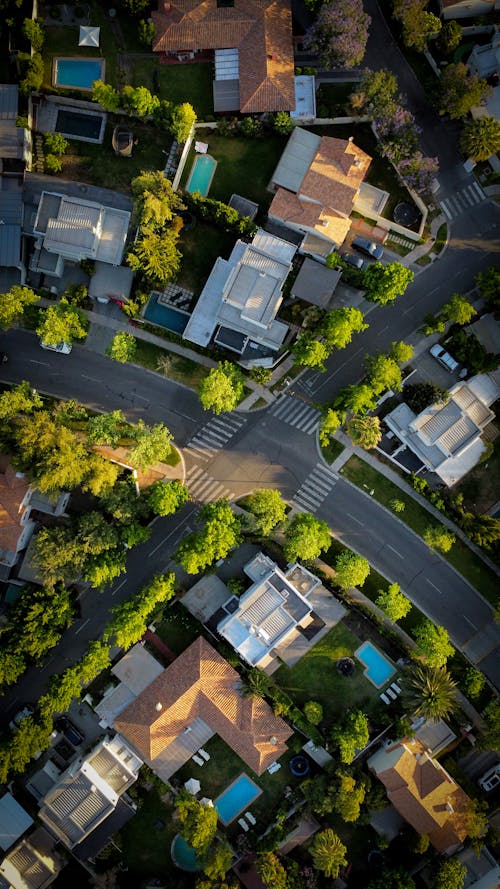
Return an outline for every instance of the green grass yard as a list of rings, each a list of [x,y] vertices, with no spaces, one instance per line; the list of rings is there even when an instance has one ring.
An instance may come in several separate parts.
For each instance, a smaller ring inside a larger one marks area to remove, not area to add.
[[[360,488],[373,490],[375,499],[389,509],[393,498],[405,502],[405,510],[397,517],[406,524],[421,537],[427,527],[438,524],[436,519],[423,507],[391,481],[356,456],[352,456],[342,468],[341,474]],[[495,606],[498,599],[498,579],[482,561],[458,538],[449,553],[442,554],[462,575]]]
[[[331,439],[327,446],[321,446],[321,451],[324,459],[331,465],[342,453],[345,447],[342,443],[334,439]]]
[[[212,89],[213,75],[213,66],[209,63],[199,63],[176,65],[161,65],[157,57],[152,54],[150,58],[142,58],[130,59],[128,63],[130,73],[129,80],[132,86],[145,86],[153,93],[176,104],[188,101],[193,107],[199,120],[213,120],[213,93]]]
[[[208,369],[195,361],[143,340],[137,339],[137,346],[133,362],[146,368],[160,373],[164,372],[167,377],[195,389],[199,383],[208,373]]]
[[[174,808],[167,795],[162,798],[155,785],[148,793],[142,790],[139,810],[120,832],[120,845],[123,851],[123,860],[129,875],[134,881],[126,884],[137,886],[149,878],[162,878],[167,881],[167,885],[174,886],[178,889],[188,889],[192,884],[192,875],[184,874],[173,864],[170,854],[171,841],[178,832],[178,827],[174,819]]]

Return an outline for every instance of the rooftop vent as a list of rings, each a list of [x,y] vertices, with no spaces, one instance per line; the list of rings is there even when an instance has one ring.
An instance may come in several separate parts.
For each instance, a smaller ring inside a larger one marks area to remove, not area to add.
[[[162,706],[161,702],[157,702],[157,704],[155,705],[155,709],[158,713],[159,712],[162,710]]]

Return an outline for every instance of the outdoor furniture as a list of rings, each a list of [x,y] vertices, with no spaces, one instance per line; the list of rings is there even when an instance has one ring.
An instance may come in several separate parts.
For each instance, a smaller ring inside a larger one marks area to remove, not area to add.
[[[192,761],[194,761],[197,765],[202,766],[204,765],[204,760],[200,757],[195,754],[192,757]]]
[[[391,704],[390,703],[390,700],[385,693],[381,693],[380,696],[381,700],[387,705]]]
[[[278,771],[281,767],[281,764],[277,762],[273,762],[268,768],[267,770],[269,774],[273,774]]]
[[[390,687],[396,694],[400,694],[401,692],[401,688],[398,684],[397,682],[393,682]]]
[[[184,783],[184,787],[187,791],[193,795],[196,795],[201,789],[201,785],[199,780],[195,778],[190,778]]]
[[[203,142],[199,141],[195,141],[195,150],[197,153],[206,154],[208,150],[208,143]]]
[[[248,832],[249,828],[249,827],[247,823],[244,818],[240,818],[239,820],[238,818],[238,823],[244,832]]]
[[[396,700],[397,696],[395,692],[390,688],[388,688],[386,689],[386,693],[392,700]]]
[[[202,748],[197,751],[198,755],[201,756],[207,763],[210,759],[210,754]]]
[[[247,811],[244,816],[251,825],[253,826],[256,824],[256,820],[252,813],[249,811]]]

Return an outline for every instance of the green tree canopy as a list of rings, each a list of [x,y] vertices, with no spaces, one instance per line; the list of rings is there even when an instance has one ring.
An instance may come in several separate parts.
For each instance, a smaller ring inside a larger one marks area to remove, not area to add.
[[[450,20],[443,23],[437,42],[440,49],[446,54],[451,54],[459,46],[462,41],[462,30],[458,22],[454,20]]]
[[[366,889],[415,889],[415,883],[408,872],[401,868],[385,868],[381,875],[371,880],[367,885]]]
[[[178,511],[189,499],[189,491],[179,480],[173,480],[168,482],[156,481],[147,489],[147,500],[150,507],[155,514],[161,516],[169,515]]]
[[[322,705],[318,702],[314,701],[307,701],[304,706],[304,714],[308,722],[312,725],[318,725],[322,722],[323,716],[323,709]]]
[[[27,287],[18,285],[13,285],[10,290],[4,293],[0,294],[0,327],[5,330],[11,327],[17,319],[22,316],[26,308],[38,302],[39,298],[37,294],[31,289]]]
[[[171,221],[176,213],[185,207],[180,195],[172,189],[172,184],[170,180],[164,177],[163,171],[156,171],[150,170],[142,172],[132,180],[131,185],[134,202],[134,211],[138,224],[142,226],[150,226],[154,228],[162,228],[166,223]]]
[[[262,535],[268,536],[275,527],[283,523],[286,517],[286,504],[281,495],[280,490],[268,489],[263,489],[252,492],[246,499],[246,508],[254,517],[256,527]]]
[[[314,368],[321,372],[327,371],[324,363],[330,355],[331,350],[327,344],[315,338],[313,334],[309,332],[305,332],[298,337],[292,348],[294,360],[294,364],[305,367]]]
[[[5,643],[0,648],[0,688],[5,688],[10,685],[15,684],[26,668],[26,660],[23,653],[17,647],[11,648],[9,644]]]
[[[443,667],[446,663],[447,659],[454,654],[454,649],[449,640],[449,636],[447,631],[443,626],[436,625],[426,618],[415,630],[413,635],[417,644],[417,650],[420,655],[424,657],[428,666],[433,667]]]
[[[406,343],[403,341],[393,341],[389,356],[392,358],[400,365],[404,364],[411,360],[414,354],[414,347],[410,344]]]
[[[125,85],[122,91],[121,98],[122,104],[128,113],[143,119],[154,114],[155,111],[159,108],[160,100],[157,96],[152,94],[146,87],[142,85],[135,87],[129,85]]]
[[[467,872],[467,867],[456,857],[446,861],[441,864],[435,878],[433,885],[433,889],[463,889]]]
[[[355,111],[364,111],[375,118],[384,119],[394,110],[398,100],[398,84],[396,76],[390,70],[384,69],[373,71],[367,68],[363,72],[362,77],[355,91],[351,97],[351,103]]]
[[[88,321],[82,310],[68,302],[63,296],[58,303],[46,309],[36,332],[45,344],[54,346],[64,342],[71,343],[75,340],[80,340],[86,338],[88,327]]]
[[[346,430],[354,445],[361,447],[367,450],[375,448],[379,443],[382,437],[382,433],[379,416],[353,416],[347,423]]]
[[[229,551],[240,543],[241,521],[234,514],[226,500],[221,500],[204,506],[200,513],[200,517],[204,522],[204,527],[200,531],[191,533],[184,538],[177,552],[177,559],[188,574],[196,574],[220,558],[224,558],[228,555]]]
[[[147,425],[141,420],[134,425],[132,432],[134,443],[129,451],[128,460],[133,467],[143,470],[156,463],[165,461],[172,452],[172,435],[165,425],[161,423],[151,426]]]
[[[370,572],[370,566],[368,561],[364,558],[356,553],[347,550],[338,555],[335,561],[336,582],[344,591],[352,587],[361,587],[364,583]]]
[[[176,215],[169,227],[159,232],[148,226],[142,227],[139,236],[128,252],[127,257],[128,264],[132,270],[143,273],[146,278],[154,284],[165,285],[175,277],[179,271],[182,256],[177,246],[182,225],[182,219]]]
[[[384,612],[390,621],[396,622],[404,617],[408,614],[412,607],[410,602],[407,598],[401,591],[397,582],[389,585],[387,591],[379,590],[379,594],[376,600],[376,603]]]
[[[178,796],[175,803],[176,809],[176,815],[180,825],[182,835],[188,845],[192,847],[200,858],[207,852],[217,830],[217,810],[212,806],[202,805],[191,795],[183,791]]]
[[[362,383],[360,384],[351,384],[340,391],[339,395],[334,403],[334,408],[340,408],[357,415],[366,413],[374,409],[376,405],[376,394],[370,383]]]
[[[413,48],[418,52],[423,52],[427,47],[429,37],[440,32],[442,23],[437,16],[427,11],[428,0],[393,0],[394,17],[401,22],[403,30],[403,41],[406,47]]]
[[[447,399],[447,392],[435,384],[422,382],[420,383],[408,384],[404,386],[404,400],[415,414],[418,414],[428,406]]]
[[[87,421],[86,430],[87,437],[90,442],[97,445],[107,445],[116,446],[122,437],[128,424],[121,410],[116,410],[108,413],[99,414],[89,417]]]
[[[106,111],[115,112],[119,110],[121,105],[121,94],[112,86],[100,80],[93,82],[92,100],[100,104]]]
[[[343,349],[351,342],[353,334],[362,332],[368,328],[368,324],[364,323],[364,316],[360,310],[352,307],[341,307],[326,313],[321,323],[320,327],[321,333],[328,345],[332,348]]]
[[[345,414],[342,412],[329,407],[322,415],[320,422],[319,433],[319,439],[322,447],[327,447],[331,440],[335,435],[335,434],[345,421]]]
[[[312,842],[309,848],[315,869],[319,870],[327,877],[334,879],[338,877],[341,867],[347,864],[347,850],[337,834],[332,829],[328,828],[315,834]]]
[[[426,544],[433,550],[439,550],[444,553],[449,552],[455,542],[455,535],[449,531],[442,525],[437,526],[428,526],[423,534],[423,538]]]
[[[230,361],[222,361],[201,381],[198,387],[198,393],[202,406],[206,410],[211,410],[216,414],[234,410],[242,398],[244,390],[244,377],[239,368]]]
[[[372,356],[369,356],[366,362],[368,383],[375,395],[379,395],[388,390],[400,391],[402,387],[402,373],[395,359],[391,355],[380,354]]]
[[[480,742],[481,749],[492,750],[498,750],[500,747],[500,699],[495,697],[487,706],[482,714],[485,725]]]
[[[381,305],[385,305],[394,301],[398,296],[402,295],[413,280],[415,273],[397,261],[384,265],[378,261],[370,264],[363,274],[363,285],[365,289],[365,298]]]
[[[486,270],[478,274],[476,278],[476,283],[484,299],[491,308],[496,308],[500,306],[500,267],[496,266],[491,266]]]
[[[114,360],[120,363],[124,363],[131,362],[134,358],[137,346],[136,338],[131,334],[124,331],[118,331],[115,335],[106,350],[107,355]]]
[[[457,119],[465,116],[473,106],[480,104],[482,99],[489,95],[491,89],[485,80],[480,79],[477,75],[470,73],[466,64],[460,62],[456,64],[448,64],[442,71],[439,83],[440,89],[440,114],[449,114],[452,119]]]
[[[175,575],[171,573],[155,576],[151,582],[136,595],[114,607],[112,621],[106,629],[103,638],[106,643],[113,639],[113,644],[126,650],[141,639],[157,606],[166,602],[175,595]]]
[[[196,114],[192,106],[189,103],[185,102],[178,105],[174,106],[171,116],[170,130],[175,139],[180,143],[186,141],[196,121]]]
[[[329,528],[326,522],[316,518],[311,513],[297,513],[291,520],[285,530],[285,543],[283,547],[284,556],[290,563],[299,560],[309,560],[317,558],[321,552],[327,550],[331,544],[331,537]]]
[[[349,823],[357,821],[360,815],[361,806],[365,800],[366,790],[364,783],[362,782],[357,783],[354,777],[345,771],[339,770],[337,773],[337,782],[336,791],[334,797],[334,810],[339,814],[343,821]]]
[[[422,664],[416,664],[407,670],[403,680],[403,698],[405,709],[414,715],[433,720],[445,719],[454,714],[458,706],[456,691],[456,683],[444,666],[433,666]]]
[[[368,719],[366,715],[360,710],[351,710],[340,724],[336,725],[331,734],[332,742],[339,747],[341,763],[350,764],[353,760],[357,752],[363,749],[367,744],[369,740]]]
[[[440,314],[448,321],[455,324],[464,325],[468,324],[474,317],[477,313],[475,309],[465,297],[459,294],[454,294],[446,304],[442,308]]]
[[[287,872],[277,855],[271,852],[263,852],[258,855],[256,864],[257,870],[260,875],[263,882],[268,889],[290,889]]]
[[[35,390],[31,388],[30,383],[23,380],[20,384],[4,391],[0,396],[0,420],[10,420],[20,414],[30,413],[34,410],[42,407],[43,403],[41,398]]]
[[[500,121],[490,115],[485,115],[477,119],[473,119],[467,123],[464,129],[461,140],[461,148],[463,152],[476,162],[486,161],[490,157],[500,151]]]

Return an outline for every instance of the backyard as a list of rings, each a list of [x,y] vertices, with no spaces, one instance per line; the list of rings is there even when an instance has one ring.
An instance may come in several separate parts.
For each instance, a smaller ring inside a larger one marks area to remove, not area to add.
[[[130,58],[127,63],[127,81],[133,86],[144,86],[157,95],[176,104],[188,101],[193,107],[199,120],[213,119],[213,93],[212,89],[213,73],[213,66],[209,63],[198,63],[177,65],[173,64],[165,65],[160,64],[157,57]]]
[[[181,268],[176,280],[178,284],[194,292],[195,298],[199,296],[216,260],[220,256],[227,260],[236,240],[236,234],[223,231],[211,225],[197,221],[195,227],[189,230],[183,230],[180,237],[179,248],[182,254]]]
[[[79,25],[52,25],[45,28],[45,40],[43,49],[44,67],[44,77],[43,86],[52,90],[52,62],[54,56],[82,57],[93,58],[104,57],[106,62],[105,81],[116,87],[119,85],[119,75],[117,50],[119,50],[111,22],[100,5],[94,4],[91,9],[90,18],[93,26],[100,27],[100,48],[79,46]],[[88,93],[79,91],[81,99],[88,98]]]

